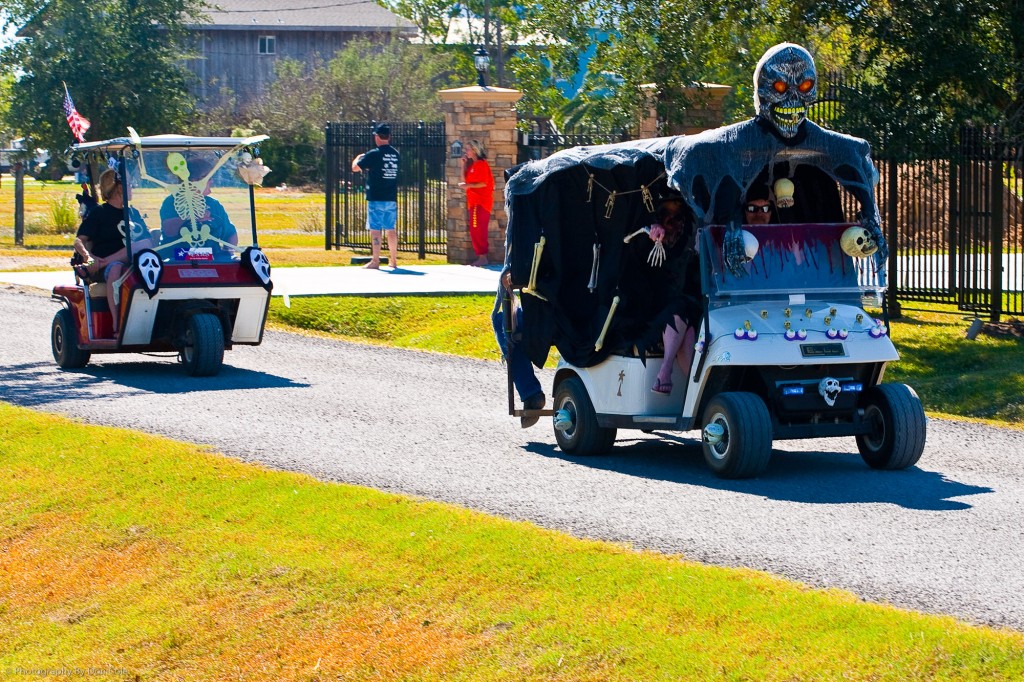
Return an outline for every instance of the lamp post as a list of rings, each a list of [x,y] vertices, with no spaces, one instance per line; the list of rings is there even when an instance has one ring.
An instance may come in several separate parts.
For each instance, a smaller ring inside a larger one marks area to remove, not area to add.
[[[478,78],[477,85],[486,89],[485,75],[488,69],[490,63],[490,59],[488,53],[483,47],[479,47],[474,53],[474,64],[478,74]]]

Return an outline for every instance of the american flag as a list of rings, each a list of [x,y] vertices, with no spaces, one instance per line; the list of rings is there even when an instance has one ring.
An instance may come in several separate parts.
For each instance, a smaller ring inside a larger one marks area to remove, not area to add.
[[[79,114],[73,102],[65,83],[65,96],[63,106],[67,121],[76,140],[80,142],[85,142],[84,135],[91,126],[90,121]]]

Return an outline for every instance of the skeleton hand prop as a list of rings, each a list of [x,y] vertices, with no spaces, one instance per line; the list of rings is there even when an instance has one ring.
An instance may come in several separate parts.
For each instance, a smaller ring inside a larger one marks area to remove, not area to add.
[[[655,241],[653,246],[648,256],[647,263],[653,267],[659,267],[666,261],[666,251],[663,243],[660,239]]]
[[[736,228],[729,228],[725,234],[723,240],[723,259],[726,266],[732,275],[740,277],[746,276],[746,272],[743,266],[748,260],[744,248],[744,243],[741,229]]]

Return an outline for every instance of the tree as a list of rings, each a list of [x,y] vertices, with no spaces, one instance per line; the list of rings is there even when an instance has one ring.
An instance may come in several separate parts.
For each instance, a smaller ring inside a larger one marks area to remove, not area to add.
[[[918,0],[912,3],[893,0],[876,4],[842,0],[807,4],[806,16],[826,23],[850,25],[851,63],[864,78],[860,99],[849,103],[850,110],[868,126],[895,140],[950,139],[961,122],[973,121],[985,123],[1006,122],[1024,127],[1024,3],[1017,0]]]
[[[330,120],[384,121],[389,120],[439,120],[442,115],[436,93],[456,77],[462,82],[469,78],[467,62],[461,65],[455,54],[438,51],[428,45],[412,45],[405,41],[376,42],[361,38],[350,42],[326,64],[308,69],[300,62],[286,59],[276,64],[276,77],[264,97],[247,110],[245,127],[272,134],[272,140],[263,146],[267,162],[274,170],[274,181],[300,183],[318,179],[324,143],[323,126]],[[224,120],[220,127],[229,126]]]
[[[6,14],[0,17],[0,31],[16,25],[25,37],[0,49],[0,60],[20,73],[12,87],[8,118],[18,133],[32,139],[34,145],[58,152],[73,141],[62,108],[64,93],[62,82],[66,82],[79,112],[93,123],[88,139],[101,139],[124,135],[129,124],[145,134],[181,131],[194,107],[187,88],[191,76],[181,63],[186,54],[186,25],[204,22],[204,0],[52,0],[41,7],[31,0],[8,0],[5,4]]]

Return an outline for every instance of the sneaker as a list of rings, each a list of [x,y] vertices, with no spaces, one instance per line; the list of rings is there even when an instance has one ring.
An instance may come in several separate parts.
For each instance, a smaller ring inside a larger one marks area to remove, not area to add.
[[[543,393],[539,393],[524,400],[523,407],[524,410],[539,410],[543,409],[546,403],[546,398]],[[540,418],[539,416],[521,416],[521,428],[528,428],[537,424]]]

